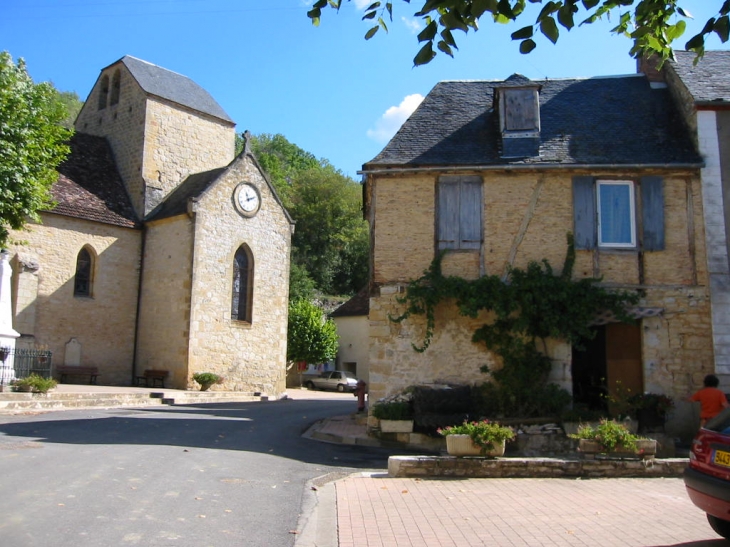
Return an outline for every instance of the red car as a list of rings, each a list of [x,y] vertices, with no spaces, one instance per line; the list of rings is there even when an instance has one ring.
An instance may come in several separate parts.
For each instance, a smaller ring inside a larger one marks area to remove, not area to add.
[[[689,466],[684,473],[684,482],[691,501],[706,513],[710,525],[717,534],[730,540],[730,407],[707,423],[694,438],[690,454]]]

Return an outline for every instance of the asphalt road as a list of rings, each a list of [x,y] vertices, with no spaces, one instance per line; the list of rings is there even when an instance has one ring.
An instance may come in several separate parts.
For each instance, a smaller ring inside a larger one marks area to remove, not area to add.
[[[73,410],[32,415],[0,416],[0,544],[4,547],[47,546],[69,547],[138,545],[149,546],[293,546],[299,514],[307,495],[307,481],[321,476],[320,482],[345,476],[358,469],[386,469],[388,452],[383,449],[328,444],[302,438],[301,434],[317,420],[354,411],[355,400],[348,394],[302,394],[293,400],[212,405],[162,407],[149,409]]]

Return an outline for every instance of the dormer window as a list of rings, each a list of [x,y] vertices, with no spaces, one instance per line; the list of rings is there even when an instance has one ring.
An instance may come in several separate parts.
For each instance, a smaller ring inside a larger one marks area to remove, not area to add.
[[[513,75],[495,88],[495,101],[498,106],[501,140],[501,157],[517,159],[540,156],[540,127],[539,94],[540,86],[534,83],[530,79],[518,74]]]
[[[540,131],[538,88],[505,88],[500,90],[501,95],[500,106],[500,127],[504,137],[534,136]]]

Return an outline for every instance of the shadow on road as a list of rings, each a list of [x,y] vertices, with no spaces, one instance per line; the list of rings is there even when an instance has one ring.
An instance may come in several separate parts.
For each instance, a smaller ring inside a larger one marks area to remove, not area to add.
[[[395,452],[384,448],[329,444],[302,438],[303,432],[323,418],[345,414],[352,411],[352,401],[292,400],[266,402],[232,403],[189,405],[135,409],[121,408],[106,410],[67,411],[30,417],[23,417],[18,421],[0,424],[0,444],[17,444],[17,438],[43,443],[86,444],[165,445],[189,448],[259,452],[313,464],[342,465],[358,468],[387,467],[387,457]]]

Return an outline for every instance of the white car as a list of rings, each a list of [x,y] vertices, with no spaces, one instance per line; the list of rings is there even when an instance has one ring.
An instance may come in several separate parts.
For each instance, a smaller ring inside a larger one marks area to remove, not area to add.
[[[335,390],[341,392],[350,392],[354,391],[357,385],[357,379],[351,372],[345,371],[330,371],[321,373],[319,376],[306,380],[304,385],[309,389]]]

